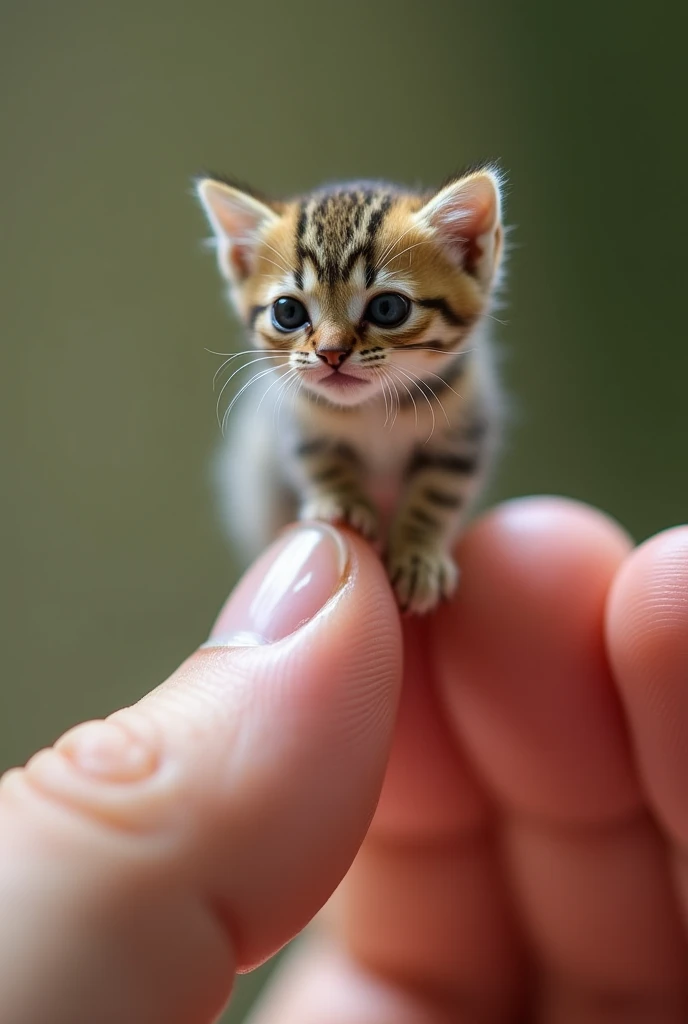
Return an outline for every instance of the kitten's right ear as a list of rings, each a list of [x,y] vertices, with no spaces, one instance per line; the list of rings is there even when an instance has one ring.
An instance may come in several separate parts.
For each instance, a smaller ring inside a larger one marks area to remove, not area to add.
[[[487,167],[454,180],[444,187],[423,207],[418,215],[422,222],[431,228],[452,258],[469,274],[477,279],[484,289],[489,289],[498,271],[503,247],[503,231],[501,213],[503,183],[502,177],[496,169]]]
[[[231,283],[240,284],[254,269],[255,250],[265,228],[278,218],[278,214],[266,204],[244,191],[212,178],[198,178],[195,183],[196,191],[215,236],[219,269]]]

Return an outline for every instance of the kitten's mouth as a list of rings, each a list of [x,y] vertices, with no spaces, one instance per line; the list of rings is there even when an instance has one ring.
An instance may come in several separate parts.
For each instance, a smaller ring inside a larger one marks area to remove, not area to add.
[[[337,406],[356,406],[372,394],[373,376],[363,368],[360,373],[358,367],[347,368],[343,370],[314,366],[305,371],[305,382],[310,390],[321,395]]]
[[[334,371],[318,380],[318,384],[332,390],[344,390],[357,389],[370,383],[368,379],[343,372],[344,371]]]

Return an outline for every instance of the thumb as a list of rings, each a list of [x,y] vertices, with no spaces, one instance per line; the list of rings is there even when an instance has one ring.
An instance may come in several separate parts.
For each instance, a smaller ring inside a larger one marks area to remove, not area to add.
[[[379,561],[360,539],[317,524],[290,529],[248,572],[221,613],[210,640],[165,683],[138,704],[101,721],[79,726],[22,768],[9,772],[0,789],[0,1019],[11,1024],[38,1021],[202,1022],[212,1020],[227,999],[234,974],[264,960],[302,928],[333,891],[354,857],[378,799],[391,737],[400,682],[401,643],[398,616]]]

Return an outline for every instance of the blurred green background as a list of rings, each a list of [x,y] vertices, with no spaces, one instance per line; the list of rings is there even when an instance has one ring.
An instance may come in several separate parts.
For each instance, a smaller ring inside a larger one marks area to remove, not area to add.
[[[188,190],[191,174],[206,167],[228,172],[282,195],[342,176],[378,176],[427,185],[475,159],[498,158],[510,177],[508,221],[516,225],[505,326],[498,331],[516,416],[494,498],[537,491],[565,493],[595,503],[623,521],[637,539],[687,518],[688,482],[686,470],[688,350],[683,303],[686,273],[685,30],[663,5],[440,2],[250,3],[120,0],[116,2],[5,2],[0,5],[0,304],[4,429],[3,572],[5,680],[0,684],[0,769],[19,762],[73,723],[132,701],[165,676],[202,638],[236,575],[215,520],[207,461],[218,436],[211,382],[218,360],[204,352],[238,345],[237,331],[226,312],[212,258],[201,249],[205,226]],[[239,1020],[251,986],[244,985],[230,1019]]]

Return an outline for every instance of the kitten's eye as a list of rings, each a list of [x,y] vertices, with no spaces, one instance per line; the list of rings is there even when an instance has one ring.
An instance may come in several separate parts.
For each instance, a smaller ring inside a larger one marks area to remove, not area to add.
[[[293,331],[309,323],[309,315],[304,305],[299,300],[288,297],[281,297],[274,302],[272,309],[272,317],[273,323],[280,331]]]
[[[367,307],[366,318],[373,323],[382,327],[397,327],[408,317],[411,307],[410,301],[402,295],[395,293],[384,293],[373,298]]]

